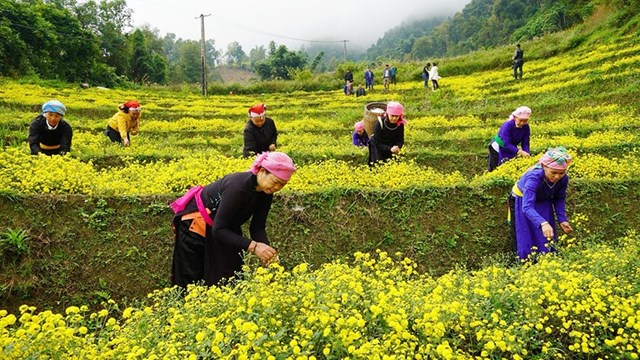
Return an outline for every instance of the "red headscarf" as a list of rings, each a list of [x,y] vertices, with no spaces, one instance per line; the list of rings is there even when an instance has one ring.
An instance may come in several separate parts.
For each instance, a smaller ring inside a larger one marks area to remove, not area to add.
[[[262,116],[265,114],[266,110],[266,105],[262,103],[263,104],[258,104],[251,107],[248,112],[250,117],[257,117]]]
[[[124,103],[124,107],[128,108],[131,112],[131,110],[136,111],[140,111],[141,109],[140,103],[139,102],[134,100],[131,100]]]

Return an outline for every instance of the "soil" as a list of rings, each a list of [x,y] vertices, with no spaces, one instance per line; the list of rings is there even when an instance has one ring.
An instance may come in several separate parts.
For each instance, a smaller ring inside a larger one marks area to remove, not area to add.
[[[244,84],[248,84],[251,78],[257,77],[257,75],[252,71],[244,69],[223,65],[216,68],[222,79],[223,83],[228,84],[233,83]]]

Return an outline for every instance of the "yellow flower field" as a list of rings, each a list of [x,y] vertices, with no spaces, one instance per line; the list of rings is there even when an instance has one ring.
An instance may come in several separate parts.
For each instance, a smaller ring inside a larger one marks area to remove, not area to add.
[[[0,311],[0,352],[5,359],[21,359],[34,357],[106,359],[207,358],[244,359],[376,359],[399,358],[484,359],[503,358],[524,359],[533,357],[565,359],[607,357],[636,359],[640,351],[640,300],[637,276],[640,237],[631,233],[618,244],[627,250],[623,253],[604,245],[574,252],[568,257],[545,256],[539,263],[518,268],[491,266],[475,272],[455,271],[436,279],[415,272],[416,264],[408,259],[399,259],[380,251],[375,256],[356,252],[352,263],[333,262],[315,270],[302,263],[289,272],[276,264],[247,274],[247,279],[236,286],[220,288],[190,287],[188,295],[181,299],[173,289],[159,290],[149,295],[151,302],[148,306],[121,308],[111,300],[102,311],[90,312],[86,306],[70,306],[63,315],[23,305],[18,315]]]
[[[508,69],[493,69],[465,75],[447,76],[447,58],[440,62],[441,90],[426,93],[421,81],[408,80],[391,87],[390,93],[372,92],[364,99],[343,96],[341,91],[201,96],[162,88],[144,88],[135,90],[52,88],[0,79],[0,193],[7,195],[78,194],[93,198],[116,196],[177,196],[196,184],[206,184],[233,172],[248,170],[253,159],[242,159],[242,134],[249,106],[264,101],[279,130],[278,150],[290,154],[299,169],[281,193],[291,195],[407,192],[435,188],[446,196],[460,188],[492,190],[495,185],[510,187],[550,147],[565,146],[575,158],[568,172],[572,182],[591,185],[616,184],[636,186],[640,172],[640,122],[636,102],[640,47],[635,36],[613,43],[596,43],[552,58],[527,61],[523,82],[512,81]],[[120,304],[110,299],[101,310],[93,311],[88,304],[75,304],[58,313],[26,304],[15,313],[0,309],[0,357],[6,359],[526,359],[637,359],[640,353],[640,237],[635,229],[626,229],[626,236],[596,243],[579,238],[560,237],[561,255],[542,256],[537,263],[512,266],[491,264],[470,272],[460,267],[436,279],[418,271],[415,261],[382,251],[361,253],[314,268],[305,261],[288,270],[279,264],[246,267],[245,280],[224,288],[192,286],[184,298],[174,289],[157,290],[146,300]],[[402,101],[407,120],[405,145],[395,161],[370,167],[366,163],[367,150],[351,145],[351,134],[368,101]],[[64,156],[31,156],[26,141],[28,127],[43,102],[56,97],[68,107],[66,119],[75,129],[72,152]],[[487,144],[510,114],[519,104],[531,106],[531,157],[511,160],[493,172],[486,173]],[[102,134],[118,103],[135,98],[142,103],[141,127],[128,149],[112,143]],[[570,213],[577,229],[588,220],[588,214]],[[628,213],[636,213],[635,198],[630,196]],[[465,232],[454,236],[478,236]],[[491,242],[494,233],[482,238]]]

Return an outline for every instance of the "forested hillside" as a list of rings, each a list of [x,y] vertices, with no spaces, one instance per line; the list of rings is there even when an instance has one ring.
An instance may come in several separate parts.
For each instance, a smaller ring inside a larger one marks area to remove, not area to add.
[[[160,35],[158,30],[149,25],[132,29],[132,13],[124,0],[85,1],[0,0],[0,76],[89,83],[94,86],[114,87],[135,84],[199,84],[201,80],[200,45],[198,41],[178,38],[173,34]],[[368,63],[390,59],[422,59],[463,54],[472,51],[536,38],[544,34],[569,28],[580,23],[601,9],[617,11],[610,25],[627,33],[636,28],[638,23],[627,21],[638,12],[640,0],[473,0],[460,12],[448,19],[430,18],[405,23],[389,31],[366,51],[365,57],[355,59]],[[230,43],[226,50],[216,49],[214,39],[208,39],[206,45],[207,78],[209,83],[225,81],[215,67],[222,61],[231,66],[254,72],[258,80],[307,80],[322,73],[334,72],[343,58],[340,47],[321,49],[312,46],[301,51],[292,51],[272,41],[268,46],[257,46],[247,52],[236,42]]]
[[[198,41],[180,39],[169,33],[162,39],[157,31],[144,27],[131,30],[131,11],[124,0],[114,0],[78,2],[74,0],[61,2],[42,1],[0,0],[0,75],[17,78],[26,76],[72,82],[89,82],[94,85],[114,87],[129,81],[139,83],[198,83],[201,77],[200,46]],[[208,40],[207,63],[215,64],[218,55],[213,40]]]
[[[404,23],[386,32],[382,38],[379,38],[377,42],[366,51],[366,57],[371,60],[378,58],[393,59],[402,58],[404,54],[410,54],[416,39],[427,36],[433,32],[436,28],[446,20],[445,18],[437,17],[412,22]]]
[[[460,12],[451,18],[432,28],[426,26],[414,29],[413,24],[404,24],[387,32],[376,44],[367,50],[367,56],[373,59],[382,55],[387,58],[402,59],[425,59],[431,57],[453,56],[467,53],[476,50],[533,39],[542,35],[566,29],[581,23],[600,6],[614,8],[618,13],[611,25],[617,28],[627,23],[628,19],[638,12],[640,1],[635,0],[473,0]]]

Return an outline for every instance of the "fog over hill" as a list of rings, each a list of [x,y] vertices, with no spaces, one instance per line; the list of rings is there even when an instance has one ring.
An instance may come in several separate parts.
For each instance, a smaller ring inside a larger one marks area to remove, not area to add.
[[[309,1],[283,0],[268,4],[262,1],[252,0],[245,0],[226,2],[205,2],[193,0],[164,0],[160,1],[142,0],[129,0],[126,5],[133,10],[133,26],[140,26],[146,23],[159,30],[161,34],[174,33],[178,38],[197,40],[201,38],[200,14],[209,15],[204,17],[206,39],[215,39],[216,47],[225,50],[230,42],[237,41],[247,51],[259,45],[267,45],[271,40],[295,50],[315,43],[332,42],[342,46],[341,40],[348,40],[348,48],[364,50],[373,44],[389,30],[404,22],[438,16],[449,16],[463,9],[470,0],[452,0],[445,2],[434,0],[404,0],[396,1],[366,0],[344,1],[339,0]]]

